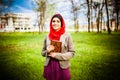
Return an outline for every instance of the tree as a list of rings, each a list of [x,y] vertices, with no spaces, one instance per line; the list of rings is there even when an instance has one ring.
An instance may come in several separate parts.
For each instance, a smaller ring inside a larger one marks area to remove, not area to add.
[[[109,25],[109,19],[108,6],[108,0],[105,0],[106,13],[107,17],[107,28],[108,34],[111,34],[111,31]]]
[[[102,3],[98,3],[98,10],[97,23],[97,31],[100,32],[100,28],[102,28],[102,22],[100,27],[100,17],[101,19],[101,23],[102,21],[102,10],[104,6],[104,0]],[[102,32],[102,29],[101,30]]]
[[[110,6],[114,7],[111,9],[113,9],[113,13],[111,14],[115,14],[117,15],[112,17],[116,17],[114,18],[116,21],[115,31],[118,31],[119,22],[120,10],[120,0],[110,0],[111,2]]]
[[[90,24],[92,25],[90,25],[92,29],[93,32],[93,26],[94,28],[93,23],[93,0],[90,0],[91,5],[90,10],[90,18],[91,19],[90,22],[91,20]]]
[[[87,4],[87,10],[88,8],[87,12],[88,24],[88,32],[90,32],[90,19],[91,21],[90,16],[90,1],[88,0],[86,0]]]
[[[45,25],[45,16],[46,12],[47,0],[35,0],[35,1],[37,5],[36,11],[40,14],[38,15],[39,19],[38,26],[39,28],[39,33],[42,33]]]
[[[74,0],[70,0],[70,1],[72,5],[72,10],[74,21],[74,27],[76,33],[77,31],[78,33],[79,29],[78,16],[78,10],[80,9],[79,6],[75,5],[77,4]]]

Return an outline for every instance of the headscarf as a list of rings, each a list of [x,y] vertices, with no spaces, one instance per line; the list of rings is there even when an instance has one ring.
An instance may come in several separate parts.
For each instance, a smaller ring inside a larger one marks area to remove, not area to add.
[[[50,26],[49,39],[51,40],[55,40],[59,41],[60,37],[64,32],[65,34],[65,23],[63,18],[60,14],[57,14],[53,15],[53,16],[50,21]],[[59,31],[55,31],[52,26],[52,21],[54,17],[56,17],[60,19],[61,23],[61,29]]]

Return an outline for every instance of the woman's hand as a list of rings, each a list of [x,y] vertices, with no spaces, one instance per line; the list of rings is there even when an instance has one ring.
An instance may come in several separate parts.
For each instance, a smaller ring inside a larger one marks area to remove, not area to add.
[[[53,45],[49,45],[47,48],[48,54],[49,52],[48,56],[53,57],[54,57],[56,53],[52,52],[55,48]]]
[[[48,56],[52,57],[53,59],[56,54],[57,53],[52,52],[51,52],[51,54],[50,52]]]
[[[49,54],[53,49],[54,51],[54,46],[53,45],[49,45],[48,47],[47,45],[47,50]]]

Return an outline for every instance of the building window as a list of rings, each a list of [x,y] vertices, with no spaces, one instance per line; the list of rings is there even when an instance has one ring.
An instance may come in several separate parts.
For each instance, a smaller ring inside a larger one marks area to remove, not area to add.
[[[19,28],[15,28],[15,30],[19,30]]]
[[[30,30],[30,28],[27,29]]]
[[[24,30],[27,30],[27,28],[24,28]]]

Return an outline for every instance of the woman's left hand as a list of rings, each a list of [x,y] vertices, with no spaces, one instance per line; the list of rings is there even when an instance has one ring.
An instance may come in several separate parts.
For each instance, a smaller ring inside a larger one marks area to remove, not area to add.
[[[57,53],[52,52],[48,54],[50,55],[49,56],[54,58],[56,54]]]

